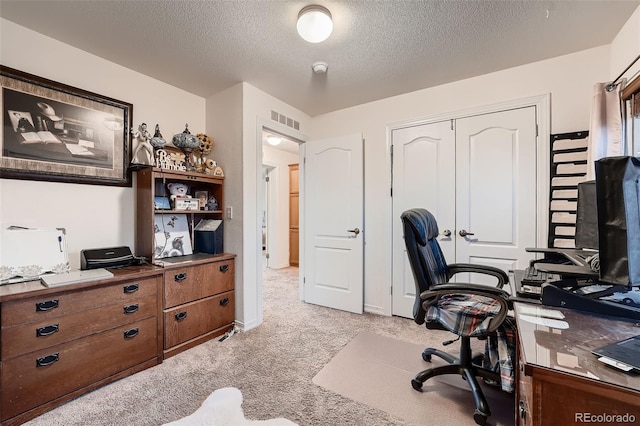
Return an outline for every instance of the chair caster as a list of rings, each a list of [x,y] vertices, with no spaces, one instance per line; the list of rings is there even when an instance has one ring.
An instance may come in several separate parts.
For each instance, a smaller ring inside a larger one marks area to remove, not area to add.
[[[412,379],[411,382],[412,387],[417,391],[422,391],[422,382],[419,381],[415,379]]]
[[[484,356],[483,354],[479,354],[472,358],[472,363],[477,366],[483,366]]]
[[[432,358],[432,356],[431,354],[426,352],[427,351],[423,351],[422,356],[423,360],[427,362],[431,362]]]
[[[474,419],[475,423],[481,426],[485,426],[487,421],[488,416],[487,416],[483,414],[477,410],[475,410],[474,415]]]

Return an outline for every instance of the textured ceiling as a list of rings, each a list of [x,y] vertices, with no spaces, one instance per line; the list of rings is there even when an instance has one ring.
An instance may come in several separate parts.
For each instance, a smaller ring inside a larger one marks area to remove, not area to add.
[[[6,19],[106,59],[203,97],[214,94],[243,81],[272,95],[312,116],[367,102],[610,43],[640,3],[636,1],[484,1],[317,0],[333,14],[334,32],[325,43],[309,44],[297,35],[295,25],[297,14],[310,1],[247,1],[235,0],[197,1],[99,1],[13,1],[1,0],[0,15]],[[328,62],[329,69],[326,75],[313,75],[311,65],[317,61]]]

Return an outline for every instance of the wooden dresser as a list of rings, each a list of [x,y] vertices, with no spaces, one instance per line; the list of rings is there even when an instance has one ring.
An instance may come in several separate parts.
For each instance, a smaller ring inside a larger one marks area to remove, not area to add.
[[[20,424],[86,392],[162,362],[162,286],[164,269],[151,266],[142,266],[113,270],[114,278],[49,288],[36,281],[0,286],[0,315],[1,321],[0,344],[0,425]]]
[[[163,312],[164,324],[164,358],[169,357],[227,332],[233,325],[235,318],[234,287],[235,278],[234,255],[223,254],[214,256],[187,256],[190,260],[186,262],[179,261],[173,264],[167,261],[164,270],[164,308]]]

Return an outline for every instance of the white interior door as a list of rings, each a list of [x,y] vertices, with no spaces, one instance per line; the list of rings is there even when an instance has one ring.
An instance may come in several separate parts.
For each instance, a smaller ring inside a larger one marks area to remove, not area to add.
[[[415,295],[414,282],[405,250],[400,215],[406,209],[417,207],[425,208],[434,214],[441,234],[438,238],[447,262],[477,263],[494,266],[506,270],[526,267],[531,255],[526,253],[525,247],[536,247],[537,212],[536,208],[537,186],[536,182],[537,164],[536,108],[532,106],[399,129],[392,131],[393,161],[393,251],[392,314],[411,318]],[[494,283],[495,279],[478,274],[456,277],[460,282]],[[445,231],[451,231],[450,238],[442,235]],[[451,130],[451,121],[456,131]],[[463,237],[460,232],[469,234]]]
[[[394,315],[411,316],[416,293],[413,276],[409,263],[404,242],[402,225],[400,217],[403,212],[412,208],[425,208],[437,216],[440,233],[439,241],[446,259],[455,259],[455,236],[444,236],[448,232],[455,233],[455,134],[451,120],[441,122],[433,123],[393,130],[392,135],[393,159],[393,287],[392,306]]]
[[[531,256],[524,248],[536,246],[536,198],[537,194],[536,179],[536,112],[534,106],[464,118],[456,121],[456,183],[456,224],[457,228],[456,257],[457,262],[489,264],[507,271],[511,269],[525,269]],[[465,237],[460,236],[465,233],[471,233]]]
[[[304,261],[302,265],[304,278],[304,298],[306,302],[357,313],[363,313],[364,289],[363,279],[364,225],[363,140],[360,134],[307,142],[305,146],[304,169]]]

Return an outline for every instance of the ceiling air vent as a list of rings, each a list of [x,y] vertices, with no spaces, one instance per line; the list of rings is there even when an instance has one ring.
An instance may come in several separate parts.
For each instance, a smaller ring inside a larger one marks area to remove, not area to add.
[[[282,124],[283,124],[296,130],[300,130],[300,123],[297,121],[291,118],[272,110],[271,113],[271,119]]]

